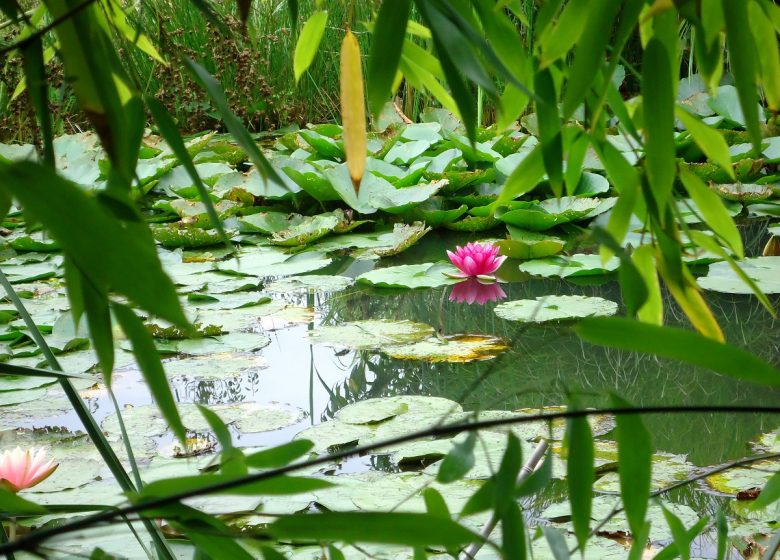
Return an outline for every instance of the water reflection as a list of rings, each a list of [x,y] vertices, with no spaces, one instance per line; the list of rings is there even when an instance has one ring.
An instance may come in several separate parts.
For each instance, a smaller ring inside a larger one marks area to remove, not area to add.
[[[452,286],[448,301],[459,303],[466,303],[470,305],[474,303],[480,305],[506,298],[506,294],[498,282],[484,283],[475,278],[470,278]]]

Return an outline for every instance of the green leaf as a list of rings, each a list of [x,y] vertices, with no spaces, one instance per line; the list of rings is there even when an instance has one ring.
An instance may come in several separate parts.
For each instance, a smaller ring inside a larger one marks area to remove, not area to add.
[[[732,179],[736,180],[734,174],[731,156],[729,152],[729,147],[723,136],[715,129],[705,124],[681,106],[679,104],[675,110],[676,116],[683,124],[689,132],[696,143],[708,157],[712,161],[720,166]]]
[[[28,92],[38,120],[43,143],[44,162],[49,166],[54,168],[55,156],[53,146],[53,132],[51,115],[48,103],[48,89],[42,44],[40,38],[35,38],[27,43],[22,50],[24,74],[28,88]]]
[[[585,28],[578,42],[565,91],[563,107],[563,118],[567,121],[582,102],[591,86],[594,77],[603,63],[607,45],[612,35],[611,30],[613,21],[620,8],[621,0],[597,0],[588,2],[588,16]]]
[[[579,548],[584,551],[589,536],[593,492],[592,488],[595,477],[594,464],[594,447],[590,425],[586,417],[578,417],[567,420],[567,433],[566,437],[568,442],[567,475],[569,497],[571,506],[572,522]]]
[[[313,61],[319,47],[324,32],[328,17],[328,10],[320,10],[314,12],[305,23],[302,28],[295,48],[293,60],[294,74],[296,83],[298,83],[304,72],[309,68]]]
[[[455,522],[431,514],[400,513],[350,512],[343,513],[303,514],[283,517],[268,526],[268,532],[277,538],[284,539],[319,540],[338,540],[352,543],[369,542],[410,546],[433,546],[456,547],[483,541],[481,537]]]
[[[204,89],[216,107],[222,118],[224,124],[236,142],[246,153],[251,161],[266,180],[270,178],[281,184],[285,184],[271,165],[261,152],[258,146],[240,120],[231,110],[224,91],[217,81],[201,66],[192,60],[185,57],[183,62],[195,81]]]
[[[21,515],[42,515],[47,513],[46,508],[29,501],[6,489],[0,486],[0,510],[3,518]]]
[[[618,470],[620,481],[621,497],[632,534],[640,534],[644,527],[651,485],[651,465],[653,450],[651,436],[649,432],[645,427],[639,415],[629,414],[624,415],[616,414],[616,438],[618,446]],[[612,403],[615,408],[631,408],[630,404],[614,393],[611,397]]]
[[[768,363],[749,352],[708,338],[689,330],[675,327],[661,327],[623,318],[596,318],[583,320],[575,328],[578,335],[586,341],[595,344],[661,356],[700,366],[728,376],[758,384],[776,387],[780,385],[780,372]]]
[[[474,449],[477,439],[476,432],[469,432],[467,438],[461,443],[454,443],[451,451],[446,455],[439,468],[437,476],[437,481],[443,483],[449,483],[458,480],[467,474],[474,465],[475,461],[474,453]]]
[[[177,438],[184,444],[186,438],[186,431],[179,414],[153,339],[143,323],[135,314],[131,308],[118,303],[113,303],[112,308],[114,315],[128,338],[131,342],[136,359],[149,389],[160,411]]]
[[[635,249],[631,255],[631,259],[642,277],[646,290],[647,297],[643,305],[637,311],[637,318],[641,321],[651,324],[658,325],[663,325],[663,311],[664,313],[663,301],[658,274],[655,263],[655,249],[650,245],[643,245]]]
[[[94,284],[84,277],[82,271],[76,271],[81,277],[78,288],[80,288],[90,335],[106,385],[110,387],[115,356],[112,324],[108,296],[105,292],[101,293]]]
[[[767,482],[757,498],[752,504],[751,509],[755,510],[764,508],[780,500],[780,472],[773,475]]]
[[[734,221],[728,213],[721,198],[711,190],[707,186],[697,175],[686,169],[680,169],[680,178],[708,226],[719,236],[740,259],[744,257],[744,249],[741,236]]]
[[[372,42],[366,82],[367,86],[367,102],[372,115],[377,118],[389,96],[398,66],[404,41],[406,28],[412,0],[395,0],[394,2],[382,2],[373,30]]]
[[[550,526],[542,526],[542,530],[552,552],[555,560],[569,560],[570,556],[568,546],[562,532]]]
[[[497,200],[493,204],[494,208],[514,199],[534,189],[545,174],[545,170],[543,156],[541,145],[537,144],[533,149],[520,163],[508,178]]]
[[[247,466],[260,469],[264,468],[266,469],[283,467],[306,454],[313,448],[313,442],[306,440],[297,440],[292,442],[254,453],[246,456],[246,462]]]
[[[708,518],[701,519],[689,529],[686,529],[684,525],[680,519],[666,507],[661,504],[662,511],[672,534],[674,542],[666,547],[654,557],[654,560],[669,560],[675,558],[679,555],[682,560],[690,560],[690,553],[691,545],[694,540],[708,523]]]
[[[576,0],[566,4],[553,29],[549,33],[545,33],[539,44],[541,52],[540,68],[545,68],[567,54],[581,36],[588,21],[589,5],[588,1]]]
[[[645,150],[646,154],[645,167],[654,198],[659,208],[664,208],[672,191],[675,174],[674,119],[674,90],[671,81],[671,63],[668,52],[662,42],[655,37],[648,42],[644,52],[642,74],[642,94],[646,137]]]
[[[563,173],[562,169],[563,155],[563,137],[561,131],[561,121],[558,113],[557,94],[552,74],[549,69],[539,71],[535,76],[534,87],[537,98],[536,106],[539,130],[539,137],[544,165],[554,193],[558,196],[562,195]]]
[[[447,519],[451,519],[451,514],[446,502],[440,492],[434,488],[428,487],[423,492],[423,496],[425,503],[427,512],[433,515]]]
[[[762,136],[759,121],[759,109],[756,85],[757,70],[756,65],[757,53],[748,18],[748,2],[734,2],[730,0],[722,0],[722,4],[727,33],[726,37],[729,56],[729,65],[734,77],[740,103],[744,116],[747,130],[756,153],[760,153]]]
[[[524,560],[526,557],[526,533],[523,516],[519,506],[515,501],[505,509],[504,513],[501,517],[502,541],[502,549],[504,558],[516,560]]]
[[[225,243],[228,249],[233,249],[222,224],[218,216],[208,190],[199,175],[175,123],[163,105],[153,97],[146,95],[144,100],[157,125],[159,131],[170,147],[176,157],[185,169],[198,190],[201,201],[205,207],[212,227],[216,229]]]
[[[163,498],[207,489],[207,488],[241,479],[245,475],[207,474],[192,475],[153,481],[142,488],[134,498],[134,503],[141,503],[145,501]],[[280,475],[272,478],[250,482],[224,490],[208,491],[212,494],[247,495],[289,495],[314,491],[334,487],[332,483],[325,480],[306,477],[296,477]]]
[[[15,196],[28,213],[44,224],[63,249],[66,255],[90,280],[95,286],[105,287],[125,296],[142,308],[181,327],[188,325],[178,300],[172,283],[162,270],[151,234],[143,222],[121,222],[74,184],[61,178],[52,170],[31,162],[19,162],[8,165],[0,164],[0,185]]]

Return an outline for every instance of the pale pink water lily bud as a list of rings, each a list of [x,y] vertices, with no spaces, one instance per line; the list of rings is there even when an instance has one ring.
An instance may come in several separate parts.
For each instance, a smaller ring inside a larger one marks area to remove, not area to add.
[[[453,286],[449,296],[449,300],[454,302],[471,304],[476,303],[480,305],[507,297],[500,284],[494,282],[487,284],[481,282],[474,278],[470,278],[466,280],[458,283]]]
[[[467,278],[465,277],[492,276],[505,260],[506,256],[499,256],[499,247],[491,243],[471,242],[463,247],[457,246],[455,252],[447,251],[447,254],[451,262],[461,271],[455,276]]]
[[[17,492],[34,486],[43,481],[55,471],[58,465],[51,460],[46,461],[46,452],[44,448],[31,448],[25,451],[17,447],[12,450],[7,450],[0,454],[0,485],[13,492]]]

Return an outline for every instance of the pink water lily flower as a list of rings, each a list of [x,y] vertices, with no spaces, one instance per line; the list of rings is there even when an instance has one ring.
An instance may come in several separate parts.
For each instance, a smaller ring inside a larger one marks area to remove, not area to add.
[[[460,303],[464,302],[468,304],[476,303],[479,305],[483,305],[488,302],[496,301],[507,297],[500,284],[495,282],[485,284],[474,278],[470,278],[458,283],[453,286],[449,296],[449,300],[455,302]]]
[[[463,247],[457,246],[454,253],[448,250],[447,254],[450,260],[460,271],[456,276],[465,278],[468,277],[479,277],[492,276],[505,260],[506,256],[499,256],[499,247],[491,243],[471,242]]]
[[[0,485],[13,492],[18,492],[24,489],[32,487],[43,481],[55,471],[58,465],[51,460],[46,461],[46,452],[44,448],[32,448],[26,451],[17,447],[13,450],[7,450],[0,454]]]

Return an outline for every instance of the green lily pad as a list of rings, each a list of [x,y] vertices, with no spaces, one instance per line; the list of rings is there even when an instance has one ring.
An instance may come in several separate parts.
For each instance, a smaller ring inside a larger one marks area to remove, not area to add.
[[[547,199],[540,203],[530,202],[516,202],[508,209],[498,209],[495,214],[499,220],[526,230],[541,231],[549,229],[557,225],[590,218],[607,211],[617,202],[616,198],[597,199],[593,198],[562,197],[558,199]]]
[[[749,258],[736,262],[747,276],[753,280],[763,293],[770,294],[780,293],[780,257],[774,256]],[[711,264],[707,275],[697,279],[697,283],[704,289],[724,293],[749,294],[753,293],[750,287],[741,280],[726,262]]]
[[[180,223],[175,223],[162,226],[152,226],[152,233],[156,241],[164,247],[169,249],[178,248],[191,249],[212,246],[222,244],[224,240],[217,230],[205,230],[201,228]]]
[[[619,263],[619,258],[613,257],[603,264],[599,255],[577,254],[568,257],[561,256],[528,261],[519,265],[519,270],[535,276],[550,277],[558,276],[563,278],[570,277],[593,276],[608,274],[617,270]]]
[[[357,282],[385,288],[429,288],[450,285],[458,282],[460,280],[451,278],[445,274],[455,274],[459,271],[449,263],[423,263],[414,265],[401,265],[372,270],[361,275],[356,280]]]
[[[375,248],[372,252],[381,257],[385,257],[399,254],[413,245],[432,229],[420,222],[416,222],[412,224],[394,224],[393,231],[386,235],[392,239],[392,246]]]
[[[307,428],[297,434],[294,438],[296,440],[310,440],[314,445],[313,452],[322,454],[336,448],[357,444],[361,438],[369,434],[370,430],[367,426],[349,424],[335,420],[331,420]]]
[[[342,144],[327,136],[321,134],[312,130],[302,130],[297,134],[308,143],[315,152],[324,157],[330,159],[343,159],[345,156]]]
[[[574,194],[575,197],[590,197],[608,192],[610,188],[609,182],[604,176],[589,172],[583,172],[577,185]]]
[[[413,343],[429,337],[435,332],[430,325],[408,321],[369,320],[342,324],[335,326],[321,326],[309,332],[309,338],[314,343],[322,343],[334,346],[356,349],[371,349]]]
[[[289,214],[281,212],[261,212],[254,214],[238,218],[239,230],[243,233],[260,233],[268,235],[287,229],[299,224],[303,221],[303,216],[296,214]]]
[[[59,243],[55,240],[47,239],[39,233],[23,236],[12,239],[9,243],[10,247],[20,252],[49,252],[58,251],[60,248]]]
[[[468,205],[462,204],[456,208],[444,209],[444,201],[441,197],[435,196],[423,202],[414,208],[409,212],[409,217],[413,220],[418,220],[423,222],[432,227],[437,227],[443,224],[454,222],[463,216],[468,210]]]
[[[274,232],[270,240],[272,244],[286,246],[296,246],[308,244],[330,233],[341,221],[338,216],[329,213],[318,215],[305,217],[298,223],[284,230]]]
[[[493,216],[470,216],[457,221],[443,224],[444,228],[455,231],[474,232],[482,232],[487,231],[501,225],[501,221]]]
[[[428,142],[432,145],[437,143],[443,139],[440,133],[442,126],[438,123],[414,123],[406,126],[401,133],[400,137],[407,141],[424,140]]]
[[[435,363],[443,362],[462,363],[492,359],[509,348],[503,339],[485,335],[454,335],[445,337],[435,337],[408,345],[387,347],[381,348],[384,353],[396,359],[409,360],[420,360]]]
[[[180,378],[202,380],[217,380],[255,374],[267,367],[266,361],[260,356],[248,354],[220,354],[218,358],[208,356],[183,358],[164,362],[164,368],[167,375],[172,378]]]
[[[576,295],[570,296],[559,296],[552,295],[539,297],[533,300],[518,300],[501,303],[494,310],[499,317],[512,321],[540,323],[565,321],[596,316],[607,316],[616,315],[618,308],[618,304],[609,300],[597,297],[589,297]]]
[[[337,412],[335,416],[336,420],[348,424],[374,424],[385,421],[400,415],[410,413],[447,414],[457,412],[462,412],[462,407],[456,402],[439,397],[434,397],[410,395],[368,399],[348,405]]]
[[[44,388],[39,388],[35,389],[15,390],[8,391],[6,390],[0,392],[0,407],[28,402],[43,398],[48,391]]]
[[[274,282],[265,287],[265,291],[280,293],[286,293],[295,292],[300,290],[332,293],[349,288],[355,282],[352,278],[341,276],[311,275],[305,275],[303,276],[291,276]]]
[[[398,165],[409,165],[415,159],[421,155],[432,146],[432,142],[428,140],[421,139],[405,142],[397,142],[389,151],[384,158],[386,162]]]
[[[331,263],[332,259],[319,252],[305,252],[289,256],[280,249],[268,247],[266,248],[254,248],[250,251],[243,251],[238,257],[215,263],[217,269],[224,272],[240,275],[261,277],[294,275],[309,272],[323,268]]]
[[[526,260],[551,256],[561,252],[565,246],[565,241],[557,237],[536,232],[526,231],[508,224],[507,229],[510,235],[508,239],[498,241],[496,244],[501,248],[501,254],[514,258]]]

